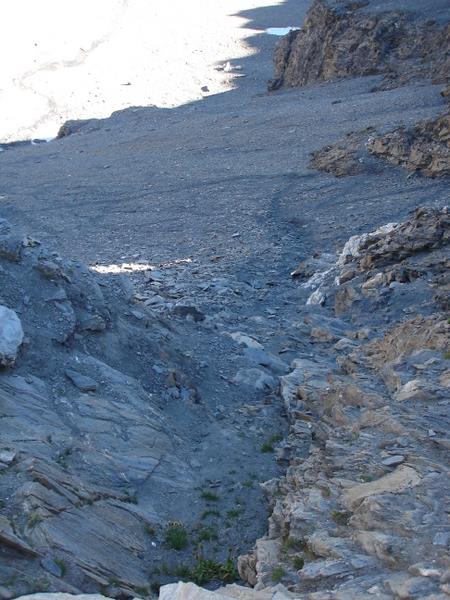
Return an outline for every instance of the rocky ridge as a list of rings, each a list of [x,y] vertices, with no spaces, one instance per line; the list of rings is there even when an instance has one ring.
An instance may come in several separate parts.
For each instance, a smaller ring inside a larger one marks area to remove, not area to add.
[[[422,122],[410,128],[400,127],[384,134],[377,133],[374,128],[370,127],[364,130],[350,133],[335,143],[322,148],[312,153],[310,165],[314,168],[333,174],[338,177],[373,172],[380,172],[384,166],[377,159],[381,159],[395,166],[403,166],[411,175],[416,174],[432,177],[444,177],[450,175],[450,143],[449,126],[450,116],[447,112],[435,119]]]
[[[315,0],[309,10],[300,30],[291,32],[279,41],[274,56],[275,71],[274,79],[269,82],[269,89],[274,90],[284,86],[294,87],[341,78],[381,74],[385,77],[373,90],[389,89],[415,79],[429,78],[436,83],[447,82],[450,65],[448,57],[450,39],[448,22],[443,24],[429,16],[426,10],[418,14],[407,10],[401,2],[394,3],[394,10],[381,10],[375,2],[367,1],[349,3],[345,1]],[[440,8],[445,20],[446,3],[442,2]],[[440,11],[435,9],[432,16],[437,16]]]
[[[309,277],[307,260],[294,273],[295,278],[307,273],[305,285],[312,281],[316,300],[320,295],[320,308],[304,318],[304,325],[317,345],[315,355],[299,356],[293,363],[294,370],[281,379],[281,392],[290,423],[290,433],[279,454],[291,459],[285,477],[268,481],[264,486],[272,507],[268,535],[257,542],[254,554],[239,559],[240,575],[261,590],[279,581],[298,598],[321,600],[356,598],[416,598],[443,599],[448,595],[450,530],[444,507],[448,491],[450,324],[447,316],[450,289],[448,279],[448,245],[450,241],[450,213],[446,207],[442,210],[420,209],[408,220],[350,240],[328,268]]]

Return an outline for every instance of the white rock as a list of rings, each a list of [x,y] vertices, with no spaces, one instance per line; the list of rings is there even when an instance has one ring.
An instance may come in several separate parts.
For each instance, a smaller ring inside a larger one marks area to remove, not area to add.
[[[0,304],[0,366],[11,366],[16,360],[18,350],[23,341],[24,334],[20,320],[16,313],[12,310]]]
[[[178,583],[165,585],[160,588],[159,600],[229,600],[230,597],[213,591],[206,590],[190,582],[187,583],[179,582]]]
[[[245,346],[249,348],[255,348],[262,349],[263,347],[261,344],[249,336],[240,332],[234,332],[229,334],[232,339],[239,344]]]
[[[37,593],[18,597],[16,600],[110,600],[110,598],[99,594],[80,594],[80,595],[65,593],[55,592],[57,593]]]
[[[390,232],[397,227],[397,223],[389,223],[372,232],[360,235],[350,237],[344,246],[342,251],[338,258],[338,265],[342,266],[350,260],[359,256],[362,247],[367,242],[375,239]]]
[[[318,289],[312,293],[309,297],[306,303],[308,305],[322,305],[324,304],[326,299],[325,294]]]

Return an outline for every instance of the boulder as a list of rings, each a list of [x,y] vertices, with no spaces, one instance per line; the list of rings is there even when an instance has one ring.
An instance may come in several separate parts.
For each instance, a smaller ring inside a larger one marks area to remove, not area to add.
[[[24,334],[20,320],[15,311],[8,308],[6,306],[0,305],[0,366],[5,367],[13,365],[16,360],[18,351],[23,341]]]

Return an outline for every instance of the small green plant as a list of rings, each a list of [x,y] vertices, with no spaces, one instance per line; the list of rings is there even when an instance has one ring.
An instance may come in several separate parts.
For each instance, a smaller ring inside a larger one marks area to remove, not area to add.
[[[296,538],[290,537],[288,537],[283,541],[282,548],[283,551],[286,552],[290,550],[295,549],[300,550],[298,549],[304,550],[305,546],[305,542],[302,540]]]
[[[55,564],[59,567],[61,573],[61,577],[64,577],[67,573],[67,567],[66,563],[63,560],[59,559],[54,559]]]
[[[13,574],[5,580],[2,581],[2,585],[7,588],[12,586],[16,584],[18,582],[20,582],[20,579],[18,574]]]
[[[359,480],[364,483],[367,483],[372,481],[377,478],[376,477],[375,475],[367,474],[362,474],[359,476]]]
[[[277,583],[281,581],[285,574],[285,573],[284,569],[280,566],[276,566],[272,571],[271,577],[272,581]]]
[[[218,536],[216,530],[210,527],[203,527],[199,529],[198,536],[198,542],[216,540],[218,539]]]
[[[152,526],[149,524],[145,524],[144,529],[145,533],[146,533],[151,536],[154,536],[156,533],[156,529]]]
[[[264,453],[274,452],[274,444],[280,442],[283,438],[284,437],[280,434],[273,434],[273,435],[269,437],[267,441],[262,444],[261,448],[261,452]]]
[[[150,595],[150,591],[149,588],[145,587],[137,587],[135,588],[134,588],[136,593],[138,596],[147,597]]]
[[[449,360],[450,360],[450,351],[449,351],[445,353],[444,354],[444,359]]]
[[[242,510],[240,509],[232,509],[228,511],[227,512],[226,514],[228,518],[233,519],[238,518],[241,514]]]
[[[187,547],[188,543],[188,534],[186,529],[182,523],[174,521],[168,524],[165,533],[165,539],[166,545],[170,548],[178,551],[183,549]]]
[[[125,497],[124,495],[123,501],[129,503],[137,505],[138,504],[138,500],[136,492],[130,493],[132,492],[126,492]]]
[[[150,586],[150,590],[156,595],[157,594],[159,594],[160,586],[161,588],[161,583],[156,581],[154,582],[152,582]]]
[[[201,492],[201,498],[209,502],[215,502],[219,500],[219,496],[215,493],[210,491],[205,490]]]
[[[68,467],[68,459],[72,453],[73,452],[73,448],[67,447],[69,448],[66,448],[57,456],[56,461],[65,471]]]
[[[331,497],[331,491],[329,487],[325,487],[322,489],[322,493],[323,497],[327,498]]]
[[[268,442],[264,442],[261,447],[261,453],[270,453],[274,452],[274,448],[272,443]]]
[[[299,555],[292,557],[292,564],[295,570],[297,570],[297,571],[302,569],[305,563],[305,561],[303,557]]]
[[[38,513],[34,512],[29,515],[27,523],[28,527],[31,528],[35,526],[39,523],[43,521],[43,517]]]
[[[179,565],[174,569],[173,573],[175,576],[184,579],[190,579],[191,577],[191,572],[190,568],[186,565]]]
[[[46,577],[42,577],[32,581],[33,586],[31,591],[35,593],[44,592],[45,592],[49,591],[50,587],[50,582]]]
[[[208,509],[208,510],[203,511],[200,517],[201,519],[202,520],[203,520],[211,516],[212,517],[220,517],[220,512],[217,510],[212,509]]]
[[[230,557],[225,563],[220,563],[210,559],[199,558],[198,563],[192,568],[191,575],[192,580],[199,585],[202,585],[211,581],[216,580],[225,583],[230,583],[236,580],[238,577],[237,571]]]
[[[241,483],[242,486],[248,488],[253,488],[254,486],[254,481],[252,480],[247,480]]]
[[[349,522],[351,515],[352,514],[346,511],[335,511],[337,510],[331,512],[331,517],[335,523],[341,526],[347,526]]]

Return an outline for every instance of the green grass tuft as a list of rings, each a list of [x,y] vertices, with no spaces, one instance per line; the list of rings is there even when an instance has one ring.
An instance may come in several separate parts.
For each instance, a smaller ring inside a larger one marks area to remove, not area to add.
[[[201,519],[202,520],[203,520],[211,516],[212,517],[220,517],[220,512],[217,510],[212,509],[208,509],[208,510],[203,511],[200,517]]]
[[[351,515],[352,514],[346,511],[332,511],[331,516],[331,517],[335,523],[341,526],[347,526],[349,522]]]
[[[210,491],[205,490],[201,492],[201,498],[205,500],[210,502],[214,502],[219,500],[219,496],[215,493]]]
[[[294,556],[292,559],[292,564],[295,570],[297,570],[297,571],[302,569],[305,563],[305,561],[303,557],[298,555],[299,556]]]
[[[188,534],[186,528],[179,522],[170,522],[167,527],[165,533],[165,539],[166,545],[170,548],[178,551],[183,549],[187,547],[188,543]]]
[[[225,563],[219,563],[213,560],[209,559],[200,558],[197,563],[193,568],[191,572],[191,576],[192,580],[199,585],[202,585],[214,580],[224,583],[230,583],[238,579],[238,574],[236,569],[232,560],[228,559]]]
[[[281,581],[285,574],[285,573],[284,569],[280,566],[276,567],[272,570],[272,572],[271,577],[272,581],[277,583]]]

